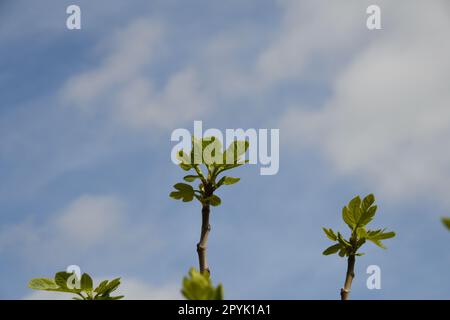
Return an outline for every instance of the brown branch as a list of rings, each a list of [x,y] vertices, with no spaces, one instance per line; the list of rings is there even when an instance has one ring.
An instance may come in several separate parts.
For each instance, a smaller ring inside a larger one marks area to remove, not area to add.
[[[209,222],[210,210],[210,204],[203,204],[202,209],[202,221],[200,241],[197,245],[197,251],[198,255],[200,272],[203,273],[210,273],[209,267],[208,267],[206,251],[208,238],[211,227]]]
[[[355,276],[354,272],[355,260],[355,255],[353,254],[348,257],[348,263],[346,277],[345,281],[344,288],[341,289],[341,300],[349,300],[349,297],[351,289],[352,282]]]

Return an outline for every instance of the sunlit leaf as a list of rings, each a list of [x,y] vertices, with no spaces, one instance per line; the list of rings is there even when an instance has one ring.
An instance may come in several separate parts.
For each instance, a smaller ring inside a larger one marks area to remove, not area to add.
[[[377,206],[372,206],[362,213],[358,224],[362,226],[364,226],[371,222],[373,219],[375,215],[377,208]]]
[[[349,227],[352,231],[354,229],[357,223],[351,211],[346,207],[345,206],[342,210],[342,217],[344,221]]]
[[[84,291],[92,291],[93,289],[93,281],[91,277],[88,274],[84,273],[83,273],[81,277],[81,289]]]
[[[247,141],[238,141],[234,140],[226,150],[223,155],[224,160],[224,164],[230,165],[237,164],[241,156],[245,154],[249,146],[249,142]]]
[[[374,202],[375,202],[375,198],[373,194],[368,194],[363,200],[361,206],[362,210],[365,211],[370,207],[371,207]]]
[[[184,179],[184,180],[188,182],[192,182],[195,181],[195,180],[200,178],[200,176],[196,175],[188,175],[182,178]]]
[[[216,287],[213,286],[210,279],[209,274],[203,274],[199,272],[194,268],[191,268],[187,276],[183,279],[181,291],[184,297],[188,300],[224,300],[223,288],[221,284]]]
[[[331,246],[324,250],[322,254],[325,255],[330,255],[338,252],[341,248],[341,244],[337,243],[339,244],[335,244]]]
[[[46,278],[42,278],[32,279],[29,283],[29,288],[36,290],[53,291],[57,292],[77,294],[79,296],[71,298],[75,300],[115,300],[123,298],[123,296],[111,297],[110,293],[117,289],[120,283],[120,277],[109,282],[108,280],[102,281],[94,291],[93,288],[93,282],[91,277],[86,273],[83,274],[80,280],[80,287],[78,290],[75,286],[72,290],[71,287],[74,283],[68,283],[71,281],[71,277],[75,277],[75,274],[62,271],[55,274],[54,280]],[[97,295],[93,296],[93,292],[97,293]]]
[[[330,240],[335,241],[337,240],[337,236],[331,228],[330,229],[322,228],[326,235]]]

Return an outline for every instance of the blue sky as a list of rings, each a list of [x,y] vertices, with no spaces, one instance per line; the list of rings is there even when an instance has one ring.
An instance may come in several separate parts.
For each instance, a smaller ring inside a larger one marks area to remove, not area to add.
[[[204,128],[280,128],[280,171],[274,176],[260,176],[258,166],[250,165],[236,170],[235,175],[243,179],[237,184],[219,191],[224,204],[212,211],[212,230],[209,243],[209,258],[214,281],[224,283],[226,298],[249,299],[336,299],[344,280],[346,261],[335,256],[325,257],[320,254],[329,244],[320,227],[327,226],[347,231],[339,211],[354,195],[375,192],[379,209],[373,227],[386,227],[397,232],[397,238],[387,241],[388,251],[368,244],[365,256],[358,259],[352,297],[363,299],[446,299],[450,298],[449,247],[450,235],[439,222],[439,218],[450,213],[450,152],[447,147],[450,134],[450,60],[450,7],[445,0],[428,3],[421,1],[377,1],[382,10],[382,30],[369,31],[366,27],[368,1],[208,1],[204,0],[180,1],[14,1],[0,0],[0,260],[0,299],[50,298],[55,296],[32,292],[25,286],[31,277],[50,276],[74,263],[97,278],[123,276],[123,292],[130,298],[178,298],[181,279],[191,266],[197,266],[195,247],[199,235],[200,209],[197,203],[186,204],[169,199],[168,194],[184,173],[170,161],[172,130],[179,128],[193,129],[193,120],[202,120]],[[66,6],[78,3],[82,12],[82,30],[66,30]],[[382,290],[366,289],[366,267],[373,264],[382,267]]]

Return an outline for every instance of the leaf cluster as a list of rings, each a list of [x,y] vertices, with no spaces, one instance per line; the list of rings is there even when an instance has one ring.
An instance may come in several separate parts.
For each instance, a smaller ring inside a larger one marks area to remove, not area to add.
[[[37,290],[72,293],[77,295],[77,297],[73,297],[74,300],[118,300],[123,298],[125,296],[111,296],[111,293],[115,291],[120,284],[120,278],[117,278],[110,281],[106,280],[102,281],[94,290],[92,278],[87,273],[83,273],[79,282],[79,286],[74,285],[71,279],[78,280],[75,274],[62,271],[55,274],[54,279],[44,278],[35,278],[30,281],[28,286],[32,289]]]
[[[450,231],[450,217],[443,217],[441,220],[445,227],[446,226]]]
[[[363,199],[363,200],[358,196],[352,199],[342,210],[342,217],[344,221],[351,230],[351,235],[349,239],[345,239],[340,232],[335,233],[332,229],[322,228],[328,238],[336,243],[324,250],[323,255],[329,255],[337,253],[342,257],[357,256],[365,254],[357,252],[367,240],[384,249],[386,248],[382,242],[384,240],[395,237],[395,232],[386,232],[386,229],[367,230],[366,227],[374,218],[377,208],[374,204],[375,200],[374,194],[370,194]]]
[[[202,273],[198,272],[195,268],[191,268],[187,276],[183,278],[182,288],[181,292],[187,300],[224,300],[224,295],[222,283],[215,287],[212,285],[209,273]]]
[[[194,170],[193,174],[187,175],[183,178],[186,183],[181,182],[174,185],[175,190],[170,193],[170,197],[185,202],[190,202],[195,198],[204,205],[209,204],[213,206],[217,206],[221,204],[221,199],[212,193],[223,185],[231,185],[237,183],[241,178],[226,176],[219,177],[219,175],[226,171],[243,165],[248,162],[240,160],[247,150],[249,146],[249,141],[234,141],[224,152],[220,140],[213,137],[208,137],[201,139],[193,137],[191,150],[188,154],[184,150],[180,150],[177,157],[180,162],[179,165],[183,170],[188,171]],[[199,183],[197,188],[187,183],[195,183],[198,179]]]

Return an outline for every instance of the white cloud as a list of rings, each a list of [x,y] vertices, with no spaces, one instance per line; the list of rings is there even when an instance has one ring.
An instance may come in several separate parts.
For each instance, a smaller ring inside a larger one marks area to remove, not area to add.
[[[205,58],[205,71],[202,75],[208,80],[207,87],[211,92],[219,92],[228,98],[241,97],[254,98],[263,94],[274,93],[279,86],[289,81],[321,81],[326,82],[336,74],[340,67],[337,63],[345,60],[362,46],[366,35],[365,22],[366,17],[364,1],[348,1],[344,2],[283,0],[277,2],[281,15],[279,24],[267,29],[247,27],[242,30],[232,30],[218,35],[204,46],[202,54]]]
[[[122,262],[130,264],[143,260],[160,247],[161,243],[156,231],[152,226],[142,222],[134,223],[127,218],[125,204],[119,199],[113,196],[83,195],[73,201],[66,207],[56,214],[50,216],[49,220],[37,221],[30,219],[16,225],[6,225],[0,231],[0,252],[7,251],[44,266],[66,266],[70,264],[78,264],[77,261],[83,261],[87,257],[95,257],[94,263],[102,263],[100,268],[107,268],[112,264],[116,266]]]
[[[450,149],[446,147],[450,136],[450,92],[447,87],[450,82],[450,42],[447,34],[450,29],[450,22],[443,0],[430,3],[423,3],[405,8],[399,4],[383,7],[383,14],[390,17],[389,21],[369,45],[357,55],[335,81],[333,87],[333,97],[317,110],[309,111],[293,108],[281,117],[282,131],[291,143],[295,141],[317,147],[340,174],[357,175],[384,196],[404,196],[420,192],[446,199],[450,184]]]
[[[124,300],[178,300],[182,298],[180,292],[180,285],[170,284],[159,286],[151,285],[137,278],[126,278],[122,278],[121,284],[117,290],[113,295],[125,295]],[[34,291],[23,298],[25,300],[67,300],[71,299],[73,295],[64,293],[60,293],[43,291]],[[114,277],[99,277],[100,280],[111,279]],[[100,282],[95,280],[94,280],[94,285]]]
[[[187,120],[193,120],[205,110],[207,105],[207,99],[200,94],[200,87],[195,70],[187,68],[172,75],[162,92],[158,93],[149,80],[144,78],[137,78],[127,84],[117,95],[117,109],[116,120],[133,128],[144,128],[150,126],[163,129],[167,128],[171,128]]]
[[[125,299],[132,300],[176,300],[181,299],[180,289],[181,281],[179,285],[175,284],[169,284],[162,286],[155,286],[147,284],[143,281],[135,278],[124,278],[121,287],[120,294],[124,294]]]
[[[41,291],[33,291],[33,292],[23,297],[22,300],[71,300],[72,296],[69,294],[59,293],[55,292]]]
[[[116,88],[133,79],[140,71],[140,69],[150,64],[161,41],[163,34],[163,27],[158,24],[142,20],[136,20],[127,27],[127,29],[119,31],[110,38],[107,43],[102,43],[103,47],[97,50],[108,50],[106,57],[103,59],[99,67],[84,72],[74,76],[67,81],[64,92],[65,98],[70,101],[75,102],[78,106],[89,107],[102,95],[108,94]]]
[[[75,243],[80,246],[87,247],[95,245],[101,242],[111,234],[120,234],[123,223],[123,206],[121,202],[115,198],[110,196],[94,196],[84,195],[79,198],[69,205],[55,221],[54,226],[62,236],[72,243]]]
[[[363,3],[350,1],[343,2],[323,1],[307,1],[288,0],[280,2],[283,13],[280,29],[262,52],[257,59],[256,70],[256,76],[263,87],[275,84],[280,81],[304,77],[306,67],[312,63],[322,60],[329,60],[338,59],[340,54],[351,52],[359,43],[362,34],[365,8]]]
[[[193,120],[206,110],[208,100],[202,89],[196,70],[192,67],[186,66],[171,73],[162,88],[156,85],[156,76],[154,71],[155,61],[165,44],[165,31],[162,24],[140,19],[133,22],[125,29],[116,33],[100,45],[100,51],[108,50],[99,67],[83,72],[68,79],[63,89],[62,95],[65,102],[75,105],[88,112],[95,113],[102,112],[112,116],[114,121],[125,126],[138,129],[144,128],[161,129],[170,128],[187,120]]]
[[[168,43],[170,30],[165,25],[142,19],[133,22],[123,30],[101,42],[100,47],[108,50],[97,67],[74,76],[66,82],[63,92],[64,100],[88,111],[109,115],[116,123],[132,128],[169,129],[185,122],[207,117],[217,111],[216,98],[254,97],[275,87],[282,81],[305,77],[305,69],[318,59],[333,61],[341,55],[349,52],[357,46],[362,32],[358,25],[364,23],[365,6],[355,3],[307,3],[289,0],[279,2],[282,15],[281,24],[270,36],[261,37],[261,30],[253,27],[228,29],[218,32],[213,38],[206,37],[196,42],[197,58],[179,57],[180,67],[166,75],[155,74],[154,67],[157,63],[157,58],[162,52],[162,48],[176,52],[179,44]],[[334,55],[323,55],[330,50]],[[242,57],[250,56],[254,57],[250,60]],[[168,79],[164,82],[161,86],[161,79]]]

